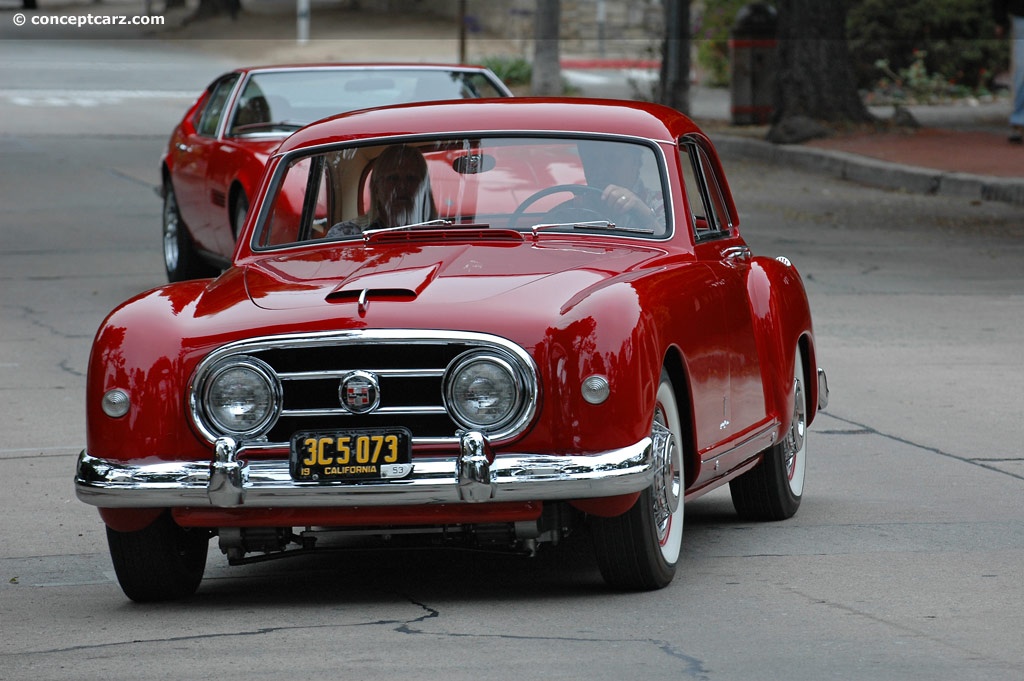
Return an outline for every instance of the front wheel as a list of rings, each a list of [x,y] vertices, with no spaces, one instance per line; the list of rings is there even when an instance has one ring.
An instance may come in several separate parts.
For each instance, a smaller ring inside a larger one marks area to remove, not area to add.
[[[120,532],[107,527],[108,546],[118,581],[125,595],[135,602],[155,602],[187,598],[197,591],[205,570],[210,535],[208,531],[183,528],[176,524],[169,513],[163,513],[149,526],[139,531]]]
[[[656,477],[654,484],[643,492],[630,510],[618,517],[593,519],[592,532],[598,565],[605,580],[612,587],[627,590],[651,590],[665,587],[672,581],[681,552],[684,518],[682,479],[682,425],[671,380],[663,370],[660,380],[652,428]]]
[[[790,518],[796,513],[801,502],[805,479],[807,448],[807,400],[800,351],[795,353],[793,376],[790,392],[793,408],[789,425],[781,440],[766,451],[761,462],[753,469],[730,482],[730,490],[734,506],[741,517],[748,520],[772,521]]]

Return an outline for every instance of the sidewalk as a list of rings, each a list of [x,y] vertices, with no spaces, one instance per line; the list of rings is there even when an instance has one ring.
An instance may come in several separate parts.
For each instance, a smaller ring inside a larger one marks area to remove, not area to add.
[[[690,93],[693,118],[705,126],[722,155],[784,164],[831,175],[870,186],[917,193],[949,195],[978,200],[996,200],[1024,206],[1024,147],[1008,143],[1009,101],[1004,97],[994,102],[907,106],[919,124],[920,128],[903,128],[874,132],[863,131],[841,134],[796,145],[775,145],[764,140],[768,127],[737,127],[729,124],[729,93],[697,87]],[[870,111],[884,121],[893,115],[892,107],[874,107]]]
[[[693,85],[690,115],[711,135],[723,156],[754,159],[793,166],[883,188],[984,200],[997,200],[1024,206],[1024,147],[1007,142],[1009,107],[1007,97],[993,102],[908,107],[922,127],[915,129],[844,134],[799,145],[776,145],[763,141],[767,128],[731,126],[729,91]],[[282,12],[279,0],[245,0],[245,10],[235,21],[223,16],[163,30],[157,38],[226,56],[242,64],[292,63],[322,61],[457,61],[460,49],[456,29],[449,20],[409,14],[398,21],[393,17],[313,6],[309,42],[299,44],[294,13]],[[658,77],[655,63],[563,53],[563,74],[579,96],[633,97],[637,85]],[[531,57],[528,40],[503,40],[479,34],[471,35],[465,45],[467,60],[474,62],[497,55]],[[892,107],[871,109],[879,119],[892,116]]]

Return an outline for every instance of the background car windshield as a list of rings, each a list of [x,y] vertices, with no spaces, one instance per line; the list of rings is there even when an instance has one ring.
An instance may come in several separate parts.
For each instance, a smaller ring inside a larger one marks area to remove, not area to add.
[[[438,219],[450,222],[453,228],[469,224],[526,231],[541,224],[545,230],[614,232],[648,238],[668,236],[662,157],[654,147],[631,141],[574,138],[480,137],[428,141],[418,140],[402,144],[337,147],[319,154],[297,158],[280,168],[276,192],[257,239],[257,247],[281,246],[311,239],[360,237],[367,231],[400,227]]]
[[[232,129],[263,123],[287,123],[301,125],[336,114],[359,109],[404,103],[448,99],[467,99],[504,96],[484,74],[477,72],[450,71],[438,69],[311,69],[253,73],[249,78],[239,100],[238,113]]]

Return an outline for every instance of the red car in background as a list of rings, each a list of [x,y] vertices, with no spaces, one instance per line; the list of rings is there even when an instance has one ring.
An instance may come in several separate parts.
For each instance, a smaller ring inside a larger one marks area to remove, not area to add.
[[[358,109],[429,100],[508,97],[512,93],[488,68],[439,64],[325,64],[244,68],[224,74],[213,81],[185,114],[172,134],[161,161],[162,225],[164,262],[169,282],[215,275],[229,265],[235,242],[269,154],[291,133],[314,120]]]
[[[128,597],[139,602],[187,597],[200,587],[211,537],[233,565],[325,549],[418,545],[534,552],[575,532],[590,532],[600,573],[614,589],[664,588],[680,566],[686,502],[728,484],[737,513],[751,520],[782,520],[795,514],[804,496],[808,427],[829,397],[801,275],[787,258],[754,255],[740,234],[738,214],[722,167],[710,139],[685,115],[655,104],[604,100],[511,98],[396,106],[354,112],[313,123],[285,140],[269,158],[229,268],[216,279],[173,283],[139,295],[116,308],[98,329],[87,369],[87,443],[76,465],[77,496],[100,509],[117,578]],[[394,179],[422,193],[425,220],[382,226],[378,187]]]

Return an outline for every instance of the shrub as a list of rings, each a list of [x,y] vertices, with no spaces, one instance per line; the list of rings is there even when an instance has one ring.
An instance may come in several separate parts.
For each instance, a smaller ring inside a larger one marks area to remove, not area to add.
[[[520,57],[493,56],[482,59],[482,65],[490,69],[500,79],[511,88],[531,84],[532,66],[530,62]]]
[[[696,46],[696,60],[698,65],[704,72],[705,84],[714,87],[723,87],[728,85],[730,80],[730,70],[728,44],[729,36],[739,10],[752,0],[705,0],[703,12],[695,17],[696,21],[692,29],[692,40]]]
[[[961,94],[991,88],[994,77],[1007,68],[1009,57],[1009,41],[995,39],[989,0],[847,0],[849,8],[846,28],[853,63],[859,86],[864,89],[894,89],[909,78],[915,81],[915,87],[928,80],[927,87],[937,94],[940,80],[948,84],[948,93]],[[739,10],[752,0],[703,0],[704,9],[694,25],[692,36],[697,52],[697,64],[705,71],[705,83],[712,86],[727,86],[730,78],[728,38]]]
[[[893,74],[906,74],[912,78],[937,77],[948,83],[951,90],[977,90],[991,87],[993,78],[1008,64],[1008,41],[994,40],[990,2],[974,0],[906,0],[896,3],[891,0],[851,0],[847,21],[847,34],[859,86],[874,90],[880,79],[891,78]],[[884,62],[890,73],[886,74],[877,65]]]

